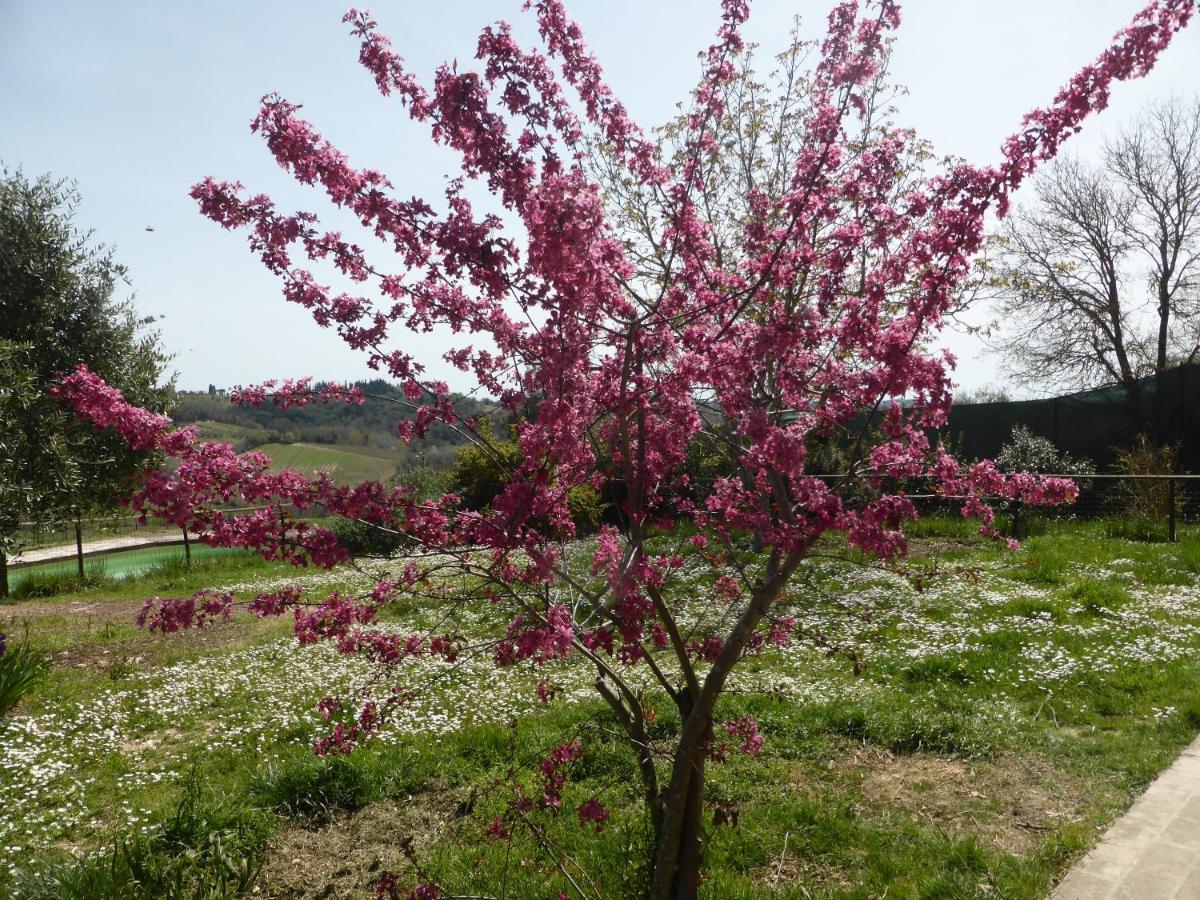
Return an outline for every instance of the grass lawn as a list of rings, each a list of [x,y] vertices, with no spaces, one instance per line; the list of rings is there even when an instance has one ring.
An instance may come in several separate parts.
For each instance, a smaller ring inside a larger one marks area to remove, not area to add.
[[[650,834],[639,809],[634,763],[578,662],[496,669],[480,658],[458,666],[415,660],[408,682],[433,684],[407,705],[380,738],[346,758],[316,759],[307,748],[318,725],[315,700],[348,689],[384,692],[366,665],[323,646],[298,646],[288,635],[289,622],[240,616],[217,628],[162,637],[139,634],[131,621],[143,599],[214,585],[248,596],[297,576],[313,590],[362,586],[367,576],[348,568],[312,573],[236,556],[52,599],[0,606],[0,629],[45,649],[55,666],[0,728],[0,894],[22,897],[147,897],[174,896],[367,897],[385,871],[414,881],[411,859],[457,894],[541,898],[566,887],[551,856],[561,859],[590,897],[638,896]],[[915,531],[912,567],[941,570],[917,589],[896,571],[823,557],[810,559],[787,601],[797,619],[855,650],[863,665],[801,643],[765,650],[741,666],[717,720],[753,713],[767,741],[760,757],[731,752],[709,770],[711,799],[727,822],[708,829],[705,897],[1038,898],[1200,729],[1200,529],[1184,529],[1176,546],[1105,538],[1102,524],[1053,524],[1014,553],[978,541],[959,522],[928,522]],[[545,822],[550,854],[519,830],[511,843],[487,841],[484,830],[502,802],[494,783],[516,762],[529,791],[538,791],[535,769],[550,747],[578,734],[589,750],[572,771],[559,818]],[[712,575],[687,563],[673,589],[697,622],[713,612],[698,603]],[[613,811],[602,834],[581,831],[571,810],[595,794]],[[436,611],[407,603],[388,612],[398,627],[428,624]],[[653,697],[655,738],[665,743],[679,722]],[[469,609],[459,629],[483,633],[500,611]],[[559,693],[550,707],[539,704],[533,685],[546,676]],[[578,544],[571,553],[583,572],[591,549]]]

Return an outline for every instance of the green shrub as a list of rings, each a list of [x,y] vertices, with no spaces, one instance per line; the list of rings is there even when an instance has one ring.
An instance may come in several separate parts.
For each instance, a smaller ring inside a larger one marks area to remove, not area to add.
[[[589,485],[576,485],[568,490],[568,503],[570,515],[578,536],[592,534],[598,530],[610,505],[602,500],[598,492]]]
[[[1167,540],[1167,519],[1173,505],[1170,481],[1151,478],[1134,478],[1118,482],[1116,501],[1125,515],[1127,539],[1154,541]],[[1177,447],[1172,445],[1158,445],[1147,435],[1141,434],[1130,447],[1117,451],[1117,468],[1121,473],[1137,476],[1160,476],[1180,474]],[[1178,518],[1182,513],[1182,491],[1176,491],[1174,498],[1175,514]]]
[[[403,536],[397,532],[386,530],[358,520],[336,517],[326,526],[335,536],[342,547],[353,557],[367,556],[384,557],[393,555],[403,543]]]
[[[201,792],[199,778],[195,770],[185,778],[181,795],[171,815],[156,829],[147,834],[118,839],[107,852],[78,860],[61,853],[34,858],[16,872],[10,893],[14,900],[157,900],[161,898],[225,898],[245,895],[257,878],[271,825],[267,817],[241,804],[217,799]]]
[[[516,441],[493,436],[485,429],[488,439],[488,448],[469,444],[460,449],[451,479],[452,490],[461,496],[466,507],[475,510],[486,510],[507,485],[507,471],[517,467],[521,461],[520,451]],[[607,502],[589,485],[577,485],[568,489],[568,503],[569,513],[578,535],[586,535],[597,531],[611,505]]]
[[[394,479],[394,483],[407,488],[420,500],[426,501],[438,498],[452,488],[452,474],[448,471],[437,469],[427,465],[415,465],[404,468]]]
[[[22,698],[47,671],[48,664],[44,657],[30,646],[27,640],[7,646],[7,636],[0,632],[0,717],[7,715]]]
[[[115,581],[104,571],[102,564],[92,563],[81,577],[77,572],[51,569],[47,571],[33,571],[21,574],[20,578],[9,594],[13,600],[22,600],[47,598],[67,593],[75,593],[95,588],[111,586]]]
[[[481,510],[489,506],[503,490],[507,483],[507,472],[520,464],[521,457],[519,448],[514,440],[493,436],[485,426],[483,433],[488,442],[486,447],[468,443],[459,450],[452,476],[453,490],[462,497],[464,505],[470,509]]]

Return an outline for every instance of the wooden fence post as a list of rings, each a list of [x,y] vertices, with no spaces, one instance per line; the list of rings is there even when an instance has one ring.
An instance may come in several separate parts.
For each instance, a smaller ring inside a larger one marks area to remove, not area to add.
[[[191,562],[190,541],[187,529],[185,526],[182,530],[185,553],[185,565],[189,567]]]

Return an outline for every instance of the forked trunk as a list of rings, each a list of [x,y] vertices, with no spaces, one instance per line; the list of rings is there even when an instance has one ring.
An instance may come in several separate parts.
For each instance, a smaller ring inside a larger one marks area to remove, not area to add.
[[[783,560],[773,554],[767,565],[767,578],[754,589],[752,596],[703,681],[703,687],[694,695],[683,694],[678,697],[683,726],[672,764],[671,778],[657,811],[657,847],[649,896],[653,900],[693,900],[697,896],[701,870],[705,764],[713,739],[713,712],[726,680],[746,646],[748,639],[799,563],[806,548],[795,548]]]
[[[672,796],[669,790],[658,824],[657,849],[649,896],[655,900],[693,900],[697,897],[702,863],[702,839],[705,789],[705,762],[711,735],[711,725],[705,734],[705,738],[686,760],[677,758],[672,775],[672,789],[686,779],[686,788]]]

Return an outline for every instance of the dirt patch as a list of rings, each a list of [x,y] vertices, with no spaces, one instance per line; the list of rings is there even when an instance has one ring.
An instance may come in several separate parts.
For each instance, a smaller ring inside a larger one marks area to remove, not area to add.
[[[855,882],[850,879],[845,871],[820,860],[805,858],[803,854],[785,846],[780,855],[771,861],[770,865],[752,872],[751,876],[755,883],[776,893],[781,886],[807,897],[814,896],[810,888],[826,893],[837,891],[847,892],[855,888]]]
[[[296,825],[281,830],[272,843],[255,895],[280,900],[324,900],[330,898],[372,898],[374,885],[384,873],[411,874],[412,868],[401,849],[401,842],[409,837],[419,860],[424,848],[436,842],[454,819],[458,798],[449,791],[431,791],[411,798],[379,801],[349,816],[341,817],[322,827],[311,829]]]
[[[903,809],[956,836],[974,835],[982,844],[1003,852],[1025,854],[1036,848],[1047,836],[1066,824],[1086,819],[1086,788],[1078,779],[1064,773],[1047,760],[1036,757],[1011,757],[974,761],[920,754],[899,756],[863,747],[833,765],[855,788],[867,808]]]
[[[9,618],[17,622],[27,621],[32,624],[45,619],[58,619],[66,617],[84,622],[90,621],[96,624],[108,622],[128,622],[133,620],[145,601],[140,599],[89,598],[77,600],[34,600],[14,602],[0,606],[0,617]]]
[[[909,553],[910,557],[936,557],[947,552],[956,552],[979,549],[987,543],[983,538],[939,538],[915,537],[908,540]]]
[[[229,623],[164,635],[137,630],[136,620],[145,600],[134,599],[89,598],[77,600],[28,601],[0,608],[0,629],[13,634],[28,634],[35,643],[49,640],[51,664],[60,669],[76,669],[116,679],[181,658],[187,658],[196,654],[232,650],[255,641],[291,633],[291,620],[273,619],[261,620],[247,614],[239,614]]]

